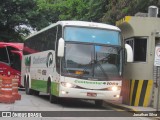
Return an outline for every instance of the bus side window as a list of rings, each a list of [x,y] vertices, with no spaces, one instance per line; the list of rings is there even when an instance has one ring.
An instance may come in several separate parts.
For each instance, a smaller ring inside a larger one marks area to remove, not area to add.
[[[12,67],[17,70],[20,71],[21,69],[21,62],[19,54],[13,53],[12,54],[13,59],[12,63]]]
[[[48,30],[47,32],[46,30],[46,36],[45,34],[46,38],[47,44],[46,43],[47,47],[45,46],[48,50],[55,50],[56,34],[57,30],[56,27],[52,27],[54,28]]]

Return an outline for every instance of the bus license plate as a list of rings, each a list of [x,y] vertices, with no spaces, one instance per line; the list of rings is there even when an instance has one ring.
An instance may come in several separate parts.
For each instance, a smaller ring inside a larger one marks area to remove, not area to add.
[[[98,96],[97,95],[97,93],[87,93],[87,96],[94,97]]]

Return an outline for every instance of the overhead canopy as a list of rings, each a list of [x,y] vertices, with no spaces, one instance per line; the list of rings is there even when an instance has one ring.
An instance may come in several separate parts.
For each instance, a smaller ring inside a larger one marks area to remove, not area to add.
[[[128,38],[136,36],[147,36],[145,37],[152,35],[150,34],[156,31],[159,31],[160,33],[160,26],[159,28],[160,22],[160,18],[154,17],[149,17],[133,16],[127,16],[122,19],[116,22],[116,24],[121,30],[124,37],[124,38]]]

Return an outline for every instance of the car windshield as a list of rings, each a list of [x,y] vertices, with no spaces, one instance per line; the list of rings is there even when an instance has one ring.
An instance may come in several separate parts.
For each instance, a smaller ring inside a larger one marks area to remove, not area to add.
[[[120,56],[119,52],[120,48],[108,46],[104,46],[92,44],[86,44],[68,43],[66,42],[65,52],[65,56],[62,61],[62,74],[68,76],[83,78],[89,79],[92,78],[99,80],[108,80],[119,76],[120,68]]]

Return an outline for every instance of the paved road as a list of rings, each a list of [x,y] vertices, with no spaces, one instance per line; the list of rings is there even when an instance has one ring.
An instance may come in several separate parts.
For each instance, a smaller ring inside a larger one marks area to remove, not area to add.
[[[12,118],[2,118],[4,119],[15,120],[19,119],[18,120],[24,119],[23,120],[27,119],[32,120],[60,120],[58,119],[65,120],[94,120],[92,119],[97,120],[129,120],[127,119],[134,120],[150,120],[149,118],[141,117],[143,118],[135,117],[113,117],[119,114],[115,111],[121,111],[123,110],[119,110],[110,106],[104,107],[97,107],[90,101],[71,100],[65,100],[61,101],[61,104],[51,104],[49,101],[49,97],[41,92],[40,96],[28,95],[25,94],[25,91],[20,91],[18,92],[22,95],[22,99],[19,101],[17,101],[13,104],[6,104],[0,103],[0,111],[16,111],[20,112],[31,111],[39,112],[37,111],[53,111],[55,112],[50,112],[50,114],[59,115],[60,112],[56,112],[58,111],[62,111],[63,113],[64,114],[60,114],[63,117],[56,117],[48,118],[44,117],[40,118],[22,118],[18,117]],[[84,117],[82,116],[90,114],[94,115],[97,114],[98,116],[98,113],[104,113],[105,115],[107,114],[113,116],[111,117]],[[74,113],[78,114],[78,115],[74,117],[64,117],[66,114],[66,110],[69,114]],[[132,114],[128,112],[123,112],[124,115]],[[0,120],[2,119],[1,117]],[[81,111],[83,112],[80,112]],[[96,111],[98,112],[95,112]]]
[[[67,100],[62,100],[60,104],[51,104],[49,101],[49,96],[42,93],[38,96],[32,95],[27,95],[26,96],[25,91],[19,91],[19,92],[22,96],[21,100],[19,101],[17,101],[13,104],[6,104],[0,103],[0,111],[97,111],[102,110],[100,111],[108,110],[112,110],[112,109],[109,105],[107,108],[101,107],[99,108],[95,106],[92,102],[88,101],[82,101],[73,99]]]

